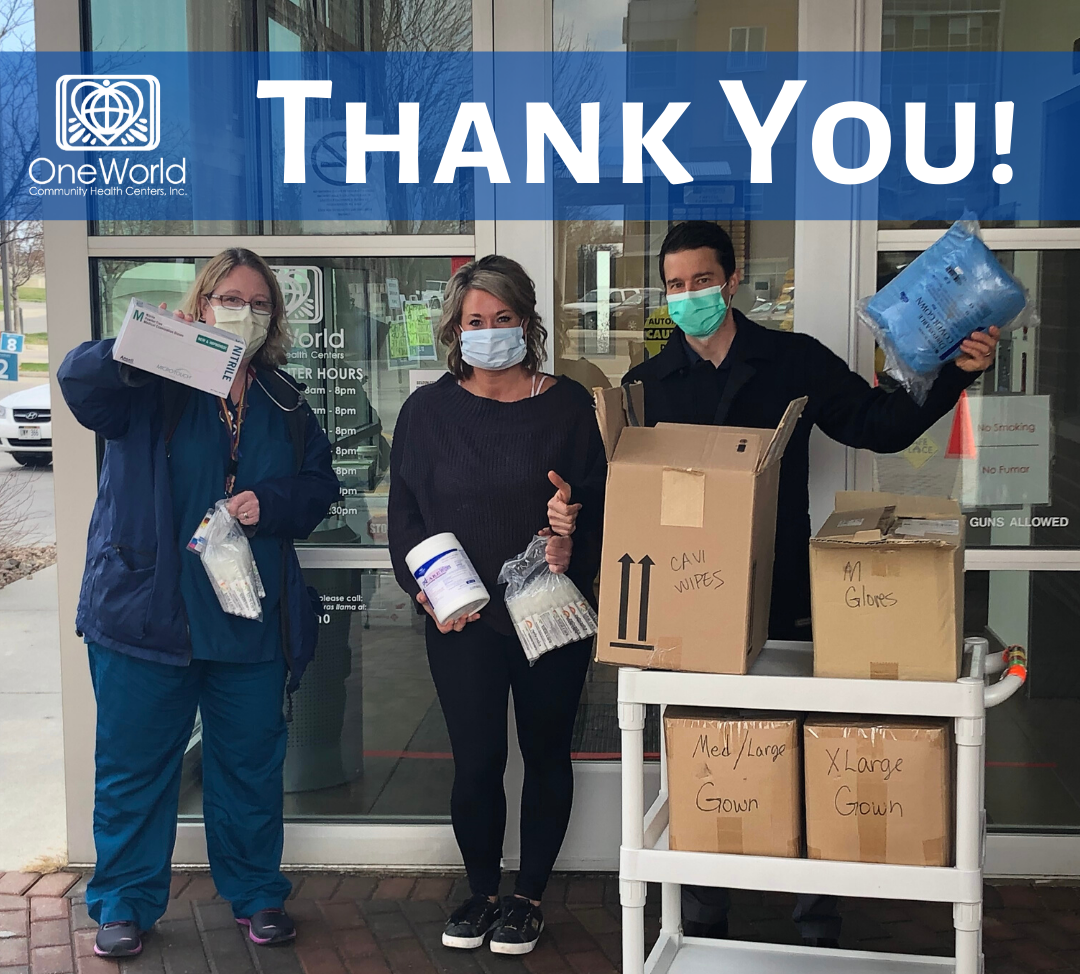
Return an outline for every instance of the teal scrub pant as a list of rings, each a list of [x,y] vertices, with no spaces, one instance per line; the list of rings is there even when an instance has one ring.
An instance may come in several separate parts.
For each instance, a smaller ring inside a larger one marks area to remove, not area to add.
[[[292,887],[280,870],[283,841],[283,765],[288,735],[282,707],[286,673],[285,660],[249,664],[194,660],[187,666],[174,666],[142,660],[90,643],[90,668],[97,704],[97,720],[94,828],[97,862],[86,896],[89,915],[98,922],[133,921],[146,931],[165,913],[169,895],[183,756],[193,728],[197,707],[201,713],[203,804],[208,857],[217,891],[231,903],[235,917],[247,917],[260,910],[281,908]]]

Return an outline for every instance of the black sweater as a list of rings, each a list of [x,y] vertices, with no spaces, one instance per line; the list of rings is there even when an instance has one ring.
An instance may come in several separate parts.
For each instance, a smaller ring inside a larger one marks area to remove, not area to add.
[[[783,456],[780,473],[770,627],[772,638],[809,639],[809,627],[800,624],[810,617],[809,535],[809,441],[815,424],[829,437],[847,446],[885,453],[902,451],[956,404],[960,394],[979,376],[945,364],[921,407],[901,389],[891,393],[869,384],[823,344],[806,334],[767,330],[736,310],[737,338],[725,363],[730,369],[712,424],[764,429],[776,426],[790,401],[806,395],[809,401]],[[623,381],[644,383],[645,423],[698,423],[702,421],[694,364],[687,358],[685,341],[676,332],[657,356],[630,370]]]
[[[501,634],[514,633],[497,577],[505,560],[523,551],[538,531],[548,526],[547,503],[556,492],[547,475],[553,469],[572,487],[572,502],[581,502],[568,575],[591,602],[593,582],[599,567],[606,463],[591,396],[577,383],[565,377],[536,397],[508,403],[479,397],[462,388],[449,373],[434,384],[422,387],[407,399],[398,418],[393,438],[388,516],[389,547],[398,584],[414,598],[419,589],[404,559],[413,546],[438,532],[454,532],[492,597],[480,618]]]

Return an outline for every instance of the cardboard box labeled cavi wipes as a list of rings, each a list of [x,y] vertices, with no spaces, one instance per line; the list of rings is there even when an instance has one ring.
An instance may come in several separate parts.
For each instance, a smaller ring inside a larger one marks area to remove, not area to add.
[[[848,678],[953,681],[959,677],[962,653],[963,615],[964,520],[958,504],[951,499],[866,492],[838,492],[835,511],[811,541],[810,550],[815,676]]]
[[[807,856],[816,859],[945,867],[952,863],[952,783],[951,738],[948,721],[931,719],[830,717],[810,716],[803,725]]]
[[[139,299],[132,298],[122,326],[113,346],[113,357],[116,361],[218,396],[227,396],[246,349],[244,339],[201,322],[188,322]]]
[[[779,464],[806,400],[792,401],[776,430],[665,424],[652,428],[639,427],[644,405],[640,385],[596,391],[597,416],[609,460],[600,586],[597,660],[626,666],[717,673],[745,673],[766,640],[770,604]]]
[[[800,739],[798,720],[793,716],[756,713],[747,718],[731,711],[668,707],[664,714],[667,760],[669,819],[669,846],[672,850],[784,857],[800,857],[802,842],[802,821]]]

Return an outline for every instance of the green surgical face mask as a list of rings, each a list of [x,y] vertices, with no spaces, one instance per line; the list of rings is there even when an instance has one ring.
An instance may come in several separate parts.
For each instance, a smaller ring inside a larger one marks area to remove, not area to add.
[[[722,285],[668,295],[668,311],[671,318],[686,335],[697,338],[707,338],[716,332],[722,324],[726,315],[728,306],[723,293],[728,283]]]

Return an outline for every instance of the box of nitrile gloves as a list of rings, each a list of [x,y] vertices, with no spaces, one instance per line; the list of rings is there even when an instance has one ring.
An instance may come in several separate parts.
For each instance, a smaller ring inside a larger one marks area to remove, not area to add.
[[[118,362],[218,396],[227,396],[243,357],[246,346],[242,339],[230,333],[200,322],[188,322],[147,302],[132,297],[122,326],[113,346],[113,358]]]

